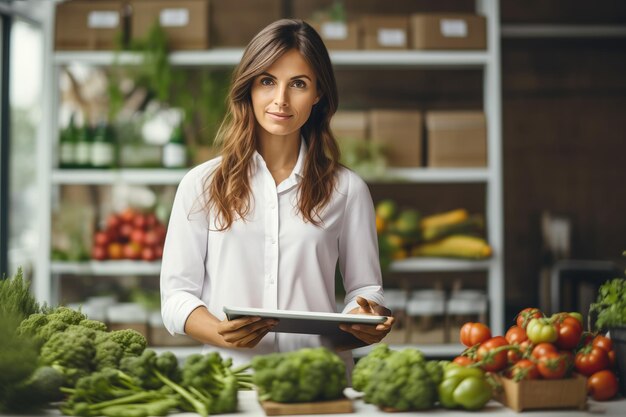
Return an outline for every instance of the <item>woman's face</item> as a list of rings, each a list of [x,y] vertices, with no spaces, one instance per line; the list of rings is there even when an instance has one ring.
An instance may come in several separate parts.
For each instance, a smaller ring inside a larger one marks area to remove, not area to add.
[[[316,75],[311,67],[297,50],[293,49],[287,52],[265,71],[254,79],[251,91],[251,98],[258,129],[259,127],[270,135],[285,136],[292,134],[299,136],[299,131],[308,119],[313,105],[319,101]]]

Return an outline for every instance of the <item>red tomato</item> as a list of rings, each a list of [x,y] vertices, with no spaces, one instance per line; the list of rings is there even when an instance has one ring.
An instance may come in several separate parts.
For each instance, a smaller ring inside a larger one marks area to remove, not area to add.
[[[542,318],[543,316],[542,312],[536,308],[526,308],[519,312],[516,318],[516,322],[517,326],[525,330],[527,325],[531,319],[536,318]]]
[[[143,231],[143,229],[135,227],[132,231],[130,235],[130,241],[139,245],[143,245],[144,244],[146,239],[147,233]]]
[[[524,329],[518,326],[513,326],[506,332],[505,337],[508,343],[513,344],[518,344],[528,339],[528,337]]]
[[[159,245],[155,245],[157,246],[154,246],[154,250],[156,259],[161,259],[163,255],[163,246]]]
[[[557,331],[558,335],[555,344],[561,349],[574,349],[579,344],[583,330],[582,326],[578,320],[570,316],[566,316],[557,326]]]
[[[613,369],[615,369],[616,363],[615,352],[616,351],[612,350],[606,355],[608,355],[610,366]]]
[[[121,221],[119,217],[116,214],[112,214],[108,216],[106,223],[106,228],[110,230],[114,230],[117,229]]]
[[[536,364],[532,361],[527,359],[522,359],[515,364],[511,369],[509,373],[510,378],[514,379],[515,381],[536,379],[539,378],[539,371]]]
[[[594,400],[599,401],[605,401],[614,397],[618,391],[618,384],[617,379],[614,373],[608,370],[604,370],[597,372],[590,376],[587,381],[587,391],[589,395],[591,395]]]
[[[563,356],[553,352],[548,352],[539,359],[537,365],[539,372],[543,378],[548,379],[559,379],[563,378],[566,374],[567,370],[567,359]]]
[[[142,253],[142,248],[139,244],[134,242],[130,242],[130,243],[124,245],[123,248],[123,257],[127,259],[135,260],[139,259]]]
[[[124,223],[132,223],[133,220],[135,216],[135,211],[131,208],[126,208],[126,209],[122,211],[119,215],[120,220]]]
[[[479,323],[468,322],[463,325],[460,331],[460,337],[461,341],[465,346],[470,347],[484,342],[491,338],[491,334],[490,330],[485,324]]]
[[[577,353],[575,359],[575,366],[577,371],[583,375],[588,376],[600,371],[609,368],[610,362],[607,352],[597,347],[587,346]]]
[[[159,244],[160,243],[159,236],[157,232],[153,230],[152,230],[145,232],[144,242],[146,246],[155,246]]]
[[[146,216],[146,227],[148,228],[152,228],[157,225],[158,221],[157,217],[156,216],[154,213],[147,213]]]
[[[137,213],[133,219],[132,223],[134,227],[139,229],[143,229],[145,228],[147,224],[147,220],[144,214],[138,213]]]
[[[133,226],[128,223],[122,223],[119,228],[119,232],[120,240],[124,242],[126,242],[129,240],[133,230]]]
[[[574,368],[575,358],[575,354],[570,350],[562,350],[558,352],[558,353],[565,358],[568,373],[570,373],[573,368]]]
[[[522,354],[520,351],[513,349],[507,351],[507,361],[509,365],[513,365],[515,364],[523,358]]]
[[[107,251],[106,247],[97,245],[92,248],[92,252],[91,257],[96,260],[101,261],[106,259],[108,254],[107,255]]]
[[[592,345],[593,347],[597,347],[602,349],[606,351],[608,353],[612,351],[613,350],[613,346],[612,341],[611,339],[605,336],[601,335],[597,335],[593,340]]]
[[[509,344],[503,336],[496,336],[482,343],[477,350],[477,357],[478,361],[485,361],[481,366],[485,371],[496,372],[504,369],[507,365],[507,350],[503,350],[496,353],[492,352],[496,349],[502,346],[506,346]]]
[[[474,364],[475,362],[474,360],[466,356],[458,356],[454,358],[452,362],[453,362],[462,366],[466,366]]]
[[[156,259],[156,255],[154,249],[150,247],[144,247],[141,252],[141,258],[145,261],[153,261]]]
[[[557,353],[557,349],[556,346],[550,343],[539,343],[532,349],[532,353],[531,354],[533,358],[539,359],[544,356],[548,353]]]
[[[94,233],[94,241],[95,245],[100,246],[106,246],[109,242],[109,235],[105,232],[101,231]]]

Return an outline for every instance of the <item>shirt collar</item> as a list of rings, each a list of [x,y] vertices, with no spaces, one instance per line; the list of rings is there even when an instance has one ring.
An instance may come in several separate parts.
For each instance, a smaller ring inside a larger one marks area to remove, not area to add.
[[[296,164],[293,169],[292,174],[294,174],[301,179],[304,175],[303,171],[307,153],[308,148],[306,142],[302,136],[300,138],[301,140],[298,157]],[[256,172],[260,166],[266,166],[265,162],[262,156],[255,149],[253,157],[253,172]]]

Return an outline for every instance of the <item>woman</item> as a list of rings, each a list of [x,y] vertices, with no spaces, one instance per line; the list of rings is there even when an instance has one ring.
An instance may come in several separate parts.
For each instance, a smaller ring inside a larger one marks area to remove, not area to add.
[[[180,183],[173,206],[164,250],[161,277],[162,316],[167,329],[173,334],[186,334],[240,363],[249,362],[253,355],[330,344],[319,336],[269,332],[277,324],[274,320],[251,317],[227,321],[222,311],[223,306],[326,312],[335,312],[335,269],[338,260],[347,293],[343,312],[391,316],[384,306],[372,200],[366,185],[357,175],[340,165],[338,146],[329,128],[330,119],[337,109],[336,83],[327,50],[319,36],[309,25],[301,21],[284,19],[269,25],[251,41],[234,73],[229,98],[229,113],[217,136],[222,144],[221,156],[193,168]],[[340,326],[365,344],[378,343],[390,330],[395,320],[390,316],[385,323],[374,326],[364,325]],[[349,350],[341,353],[349,368],[352,360]],[[339,350],[357,346],[334,347]]]

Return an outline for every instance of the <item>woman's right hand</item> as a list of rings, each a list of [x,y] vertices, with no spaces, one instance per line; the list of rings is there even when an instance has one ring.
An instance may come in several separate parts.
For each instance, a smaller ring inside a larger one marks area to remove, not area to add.
[[[254,348],[270,330],[278,324],[278,321],[273,319],[262,319],[259,317],[243,317],[237,319],[220,321],[217,325],[217,334],[221,337],[225,347],[236,348]]]

